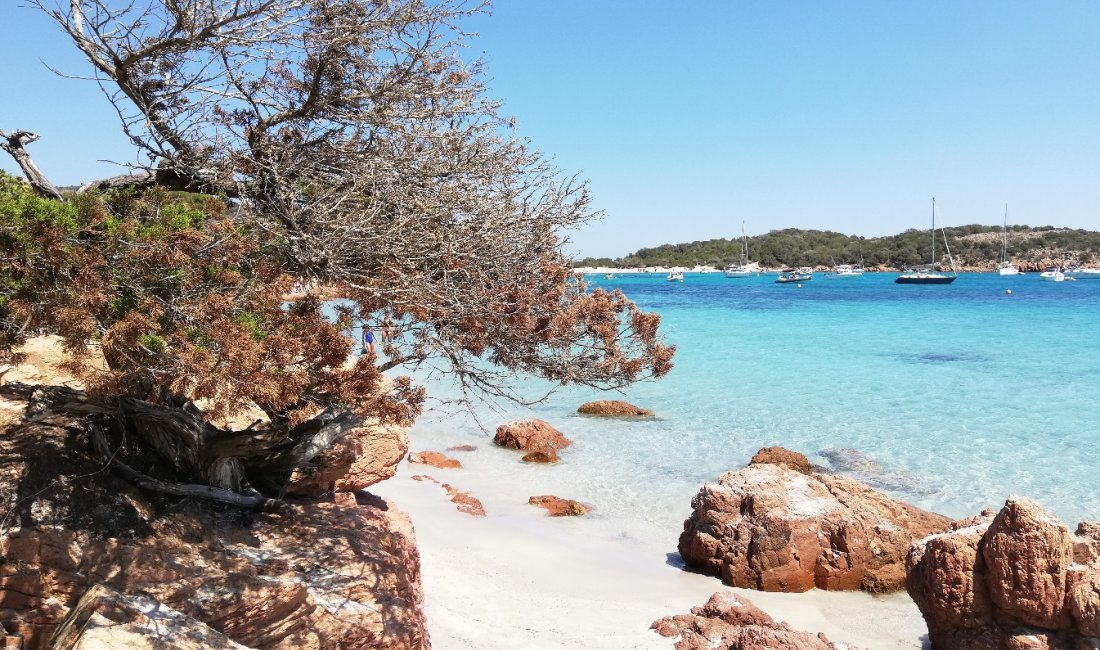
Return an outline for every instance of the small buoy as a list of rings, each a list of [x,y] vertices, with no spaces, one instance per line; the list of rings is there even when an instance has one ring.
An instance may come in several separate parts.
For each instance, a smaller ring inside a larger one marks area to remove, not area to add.
[[[1005,291],[1006,295],[1012,295],[1012,290],[1010,289],[1006,289]]]
[[[800,284],[799,282],[796,286],[799,288],[803,287],[802,286],[801,282]]]

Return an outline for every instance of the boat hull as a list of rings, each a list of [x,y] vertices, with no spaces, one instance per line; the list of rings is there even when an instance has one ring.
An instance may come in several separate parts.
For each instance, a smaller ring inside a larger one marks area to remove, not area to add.
[[[1066,273],[1067,276],[1075,278],[1079,280],[1091,279],[1096,280],[1100,280],[1100,269],[1077,269],[1079,270],[1070,271]]]
[[[895,283],[902,284],[950,284],[957,278],[954,276],[906,276],[902,275],[895,279]]]
[[[725,271],[724,276],[728,278],[746,278],[751,276],[753,274],[749,271]]]
[[[998,274],[1001,276],[1012,276],[1019,275],[1019,271],[1014,267],[1006,267],[998,269]]]

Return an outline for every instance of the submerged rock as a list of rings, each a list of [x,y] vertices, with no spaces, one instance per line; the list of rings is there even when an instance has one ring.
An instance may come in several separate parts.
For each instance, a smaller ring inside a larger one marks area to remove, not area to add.
[[[717,577],[732,586],[770,591],[802,592],[815,587],[830,590],[863,590],[886,593],[905,586],[905,556],[911,541],[948,528],[950,520],[888,497],[851,478],[820,473],[803,473],[784,464],[756,464],[722,475],[715,483],[706,483],[692,501],[693,512],[685,522],[678,549],[687,567]]]
[[[529,504],[538,506],[544,508],[548,512],[550,516],[581,516],[586,514],[590,511],[590,507],[580,502],[574,500],[562,498],[550,495],[545,495],[541,496],[533,496],[529,498]]]
[[[468,493],[459,490],[453,486],[448,484],[441,485],[446,491],[452,502],[456,504],[457,509],[461,512],[476,517],[485,517],[486,515],[483,504],[480,500]]]
[[[810,474],[813,470],[812,466],[805,455],[776,446],[772,447],[763,448],[756,453],[750,461],[750,465],[770,464],[783,465],[805,474]]]
[[[830,642],[824,634],[815,634],[793,630],[787,623],[777,622],[747,599],[730,592],[719,592],[712,595],[705,605],[692,608],[691,614],[670,616],[655,621],[650,627],[663,637],[680,637],[675,646],[676,650],[762,650],[768,648],[779,648],[791,650],[856,650],[851,646],[839,646]]]
[[[991,511],[954,523],[949,531],[914,542],[907,556],[907,589],[924,616],[933,646],[966,650],[1002,648],[1083,648],[1100,646],[1100,542],[1090,534],[1095,525],[1082,524],[1075,535],[1033,501],[1013,496],[996,515]]]
[[[415,464],[423,464],[439,468],[449,469],[454,468],[462,468],[461,462],[456,459],[451,458],[439,452],[433,451],[423,451],[410,454],[408,458],[409,462]]]
[[[600,400],[586,403],[581,405],[578,409],[578,413],[597,416],[634,417],[644,417],[653,416],[653,411],[642,408],[621,400]]]
[[[544,450],[538,450],[527,453],[521,459],[522,462],[529,463],[533,463],[550,464],[559,462],[559,458],[555,450],[551,449]]]
[[[572,444],[562,433],[545,421],[537,419],[526,419],[498,426],[493,442],[499,446],[526,451],[551,450],[560,450]]]

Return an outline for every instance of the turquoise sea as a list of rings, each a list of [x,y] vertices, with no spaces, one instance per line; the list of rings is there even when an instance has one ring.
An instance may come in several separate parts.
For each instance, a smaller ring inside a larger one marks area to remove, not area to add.
[[[1081,519],[1100,520],[1100,294],[1100,281],[1041,282],[1037,274],[1006,278],[990,274],[964,274],[950,286],[905,286],[893,284],[896,274],[885,273],[840,280],[820,274],[802,286],[773,284],[774,275],[741,279],[689,274],[681,285],[656,274],[593,279],[600,287],[621,289],[645,309],[660,312],[666,339],[678,346],[675,369],[662,381],[637,385],[620,395],[567,387],[532,407],[479,404],[471,411],[435,407],[411,431],[414,450],[477,443],[489,481],[523,482],[532,494],[548,492],[589,502],[611,536],[672,547],[699,485],[744,465],[759,448],[776,444],[805,453],[813,462],[853,475],[903,500],[957,518],[1001,505],[1013,493],[1036,499],[1072,527]],[[490,435],[499,423],[521,417],[539,417],[552,423],[575,441],[556,467],[533,467],[520,463],[514,453],[493,448]],[[574,410],[582,401],[621,397],[658,413],[650,421],[579,417]],[[426,378],[431,395],[444,399],[456,393],[444,378]],[[527,379],[520,388],[534,396],[544,385]]]

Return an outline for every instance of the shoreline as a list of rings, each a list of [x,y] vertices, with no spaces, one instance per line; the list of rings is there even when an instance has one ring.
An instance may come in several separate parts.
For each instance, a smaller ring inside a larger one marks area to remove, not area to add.
[[[500,462],[519,462],[486,439],[472,452],[444,452],[466,465],[459,469],[439,469],[402,461],[395,476],[368,489],[389,500],[412,518],[420,554],[428,624],[434,648],[671,648],[675,640],[659,637],[648,625],[664,616],[687,613],[718,591],[731,591],[746,597],[777,620],[811,633],[824,632],[831,641],[869,648],[920,648],[926,645],[926,627],[914,602],[903,592],[878,597],[861,592],[768,593],[728,587],[718,579],[680,570],[675,545],[679,530],[668,531],[668,549],[656,550],[627,535],[600,526],[599,502],[593,516],[552,518],[525,502],[532,487],[496,479],[477,467]],[[482,499],[487,515],[481,519],[460,513],[439,484],[411,479],[413,474],[426,474]],[[410,431],[411,450],[444,449],[425,444],[415,425]],[[531,472],[553,472],[554,467],[530,467]]]

